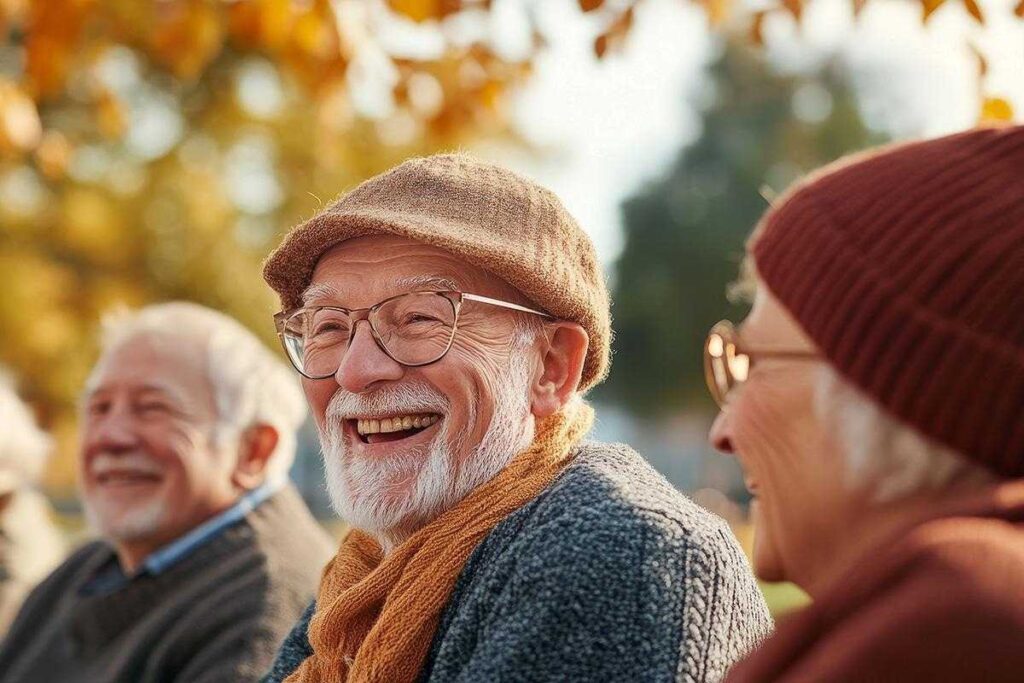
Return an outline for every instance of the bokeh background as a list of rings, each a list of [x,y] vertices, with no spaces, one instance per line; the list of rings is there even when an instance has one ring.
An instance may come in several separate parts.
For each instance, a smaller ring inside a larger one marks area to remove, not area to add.
[[[725,298],[751,228],[772,198],[800,175],[845,153],[886,141],[946,133],[976,125],[1019,119],[1024,111],[1024,0],[153,0],[0,0],[0,364],[8,368],[57,444],[42,485],[71,533],[81,532],[75,490],[76,398],[95,356],[98,320],[113,308],[184,298],[226,311],[275,346],[271,316],[277,304],[259,276],[259,264],[287,229],[354,184],[410,156],[460,148],[510,166],[555,189],[594,239],[613,291],[616,338],[612,376],[590,396],[598,408],[597,437],[631,443],[678,487],[731,522],[744,543],[750,544],[745,492],[734,461],[711,452],[704,439],[714,408],[703,387],[700,353],[705,332],[718,318],[743,316],[743,306]],[[332,528],[314,435],[307,427],[293,475],[314,511]],[[783,611],[802,599],[794,588],[765,587],[774,610]]]

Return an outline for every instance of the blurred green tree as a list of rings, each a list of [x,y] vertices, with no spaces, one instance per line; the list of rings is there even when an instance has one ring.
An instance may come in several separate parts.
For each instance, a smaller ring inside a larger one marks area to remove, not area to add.
[[[880,136],[869,131],[861,121],[853,94],[834,65],[812,75],[777,76],[760,56],[736,41],[729,42],[711,70],[713,88],[703,114],[703,130],[695,144],[683,150],[669,172],[623,203],[625,246],[616,266],[614,293],[614,362],[609,380],[600,388],[599,398],[622,405],[650,419],[683,409],[710,409],[712,405],[703,384],[702,349],[706,333],[716,321],[728,317],[738,321],[745,306],[726,300],[727,286],[737,278],[746,238],[767,205],[766,197],[779,192],[800,175],[847,153],[882,141]]]

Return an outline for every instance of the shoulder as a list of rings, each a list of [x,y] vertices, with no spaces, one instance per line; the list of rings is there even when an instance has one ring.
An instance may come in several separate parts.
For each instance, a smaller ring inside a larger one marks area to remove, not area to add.
[[[580,600],[589,605],[626,612],[649,613],[654,610],[681,614],[690,624],[727,617],[743,625],[759,638],[772,623],[748,562],[727,524],[678,492],[637,453],[624,445],[584,443],[570,466],[542,494],[498,525],[472,555],[459,582],[502,588],[510,600]]]
[[[601,672],[604,679],[625,676],[625,667],[649,677],[668,679],[682,672],[700,681],[720,677],[725,667],[766,634],[772,623],[747,561],[724,521],[698,507],[657,474],[636,452],[626,446],[589,443],[581,445],[571,464],[542,494],[500,523],[472,554],[460,577],[439,629],[443,641],[436,646],[438,673],[455,649],[495,648],[494,661],[503,662],[503,647],[525,661],[547,661],[555,670]]]
[[[39,624],[52,621],[55,614],[67,608],[78,589],[99,566],[113,557],[113,551],[108,545],[100,541],[94,541],[86,544],[76,550],[34,588],[22,604],[8,632],[8,643],[16,640],[15,634],[31,634],[39,628]]]
[[[952,518],[926,523],[901,537],[897,543],[876,553],[819,596],[811,606],[783,621],[773,639],[736,673],[736,680],[775,680],[783,668],[794,678],[811,673],[818,680],[842,681],[867,680],[975,680],[998,681],[1017,680],[1024,663],[1024,653],[1019,646],[1024,634],[1024,574],[1024,530],[1010,523],[991,519]]]
[[[95,540],[86,543],[74,551],[44,579],[39,583],[32,595],[43,594],[62,593],[66,591],[76,589],[79,583],[83,580],[102,564],[115,556],[111,547],[103,541]]]
[[[1024,595],[1024,528],[1004,520],[977,518],[951,518],[926,523],[910,533],[905,542],[902,586],[916,604],[918,613],[961,621],[964,609],[984,610],[994,622],[1004,620],[1015,623],[1020,632],[1024,634],[1024,603],[1006,597]]]
[[[256,549],[263,561],[269,578],[276,582],[282,582],[303,594],[302,602],[304,606],[318,584],[322,568],[334,554],[336,544],[313,517],[295,487],[289,484],[248,515],[247,522],[253,531],[253,536]]]
[[[264,676],[261,683],[277,683],[287,678],[309,657],[313,654],[307,635],[310,621],[315,614],[315,601],[310,603],[279,647],[269,671]]]
[[[673,487],[634,450],[625,445],[587,442],[579,447],[572,463],[542,494],[503,523],[522,541],[546,553],[557,553],[561,548],[574,552],[594,552],[611,555],[628,555],[631,548],[643,548],[658,554],[689,553],[694,566],[712,563],[718,557],[739,560],[741,568],[748,567],[727,524],[723,520],[700,507]]]

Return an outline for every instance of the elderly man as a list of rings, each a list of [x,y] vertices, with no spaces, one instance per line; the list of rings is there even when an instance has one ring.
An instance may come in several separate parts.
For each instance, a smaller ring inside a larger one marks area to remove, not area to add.
[[[101,357],[89,380],[82,404],[81,491],[87,516],[102,538],[75,553],[30,595],[0,650],[0,681],[55,681],[210,682],[253,680],[268,667],[277,646],[313,594],[322,563],[330,556],[331,544],[286,479],[295,448],[295,432],[305,412],[301,394],[287,368],[234,320],[191,303],[155,305],[108,322]]]
[[[777,633],[728,677],[735,682],[856,681],[1020,681],[1024,675],[1024,285],[1024,127],[982,130],[890,148],[845,160],[800,184],[770,210],[752,239],[751,254],[757,285],[753,309],[739,331],[722,323],[709,335],[706,357],[710,386],[723,408],[710,436],[717,447],[740,458],[756,501],[755,569],[765,579],[795,581],[810,593],[815,603],[781,625]]]
[[[265,265],[265,277],[283,301],[277,324],[286,352],[299,372],[321,436],[329,492],[338,513],[355,526],[324,573],[317,599],[286,641],[266,681],[335,681],[718,680],[730,664],[769,631],[771,621],[746,561],[725,524],[688,501],[627,447],[582,441],[593,418],[581,395],[607,372],[610,337],[608,297],[592,245],[552,193],[510,172],[460,155],[411,160],[365,183],[292,232]]]
[[[51,509],[45,498],[34,488],[51,448],[51,440],[37,425],[30,410],[18,397],[12,380],[0,370],[0,446],[0,638],[6,632],[29,591],[64,559],[66,552],[64,540],[50,517]]]

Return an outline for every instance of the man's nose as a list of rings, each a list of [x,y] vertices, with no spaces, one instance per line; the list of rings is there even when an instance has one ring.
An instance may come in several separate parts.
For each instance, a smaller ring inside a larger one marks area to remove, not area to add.
[[[351,393],[363,393],[379,382],[399,380],[406,369],[384,352],[374,338],[368,321],[357,321],[350,344],[335,374],[335,380],[340,387]]]
[[[90,418],[88,425],[88,441],[92,445],[113,453],[129,451],[134,449],[138,446],[139,440],[134,419],[127,408],[120,407],[113,407],[108,413],[98,418]]]
[[[727,414],[724,410],[719,412],[709,432],[709,443],[717,450],[724,453],[731,454],[735,453],[731,440],[731,431]]]

